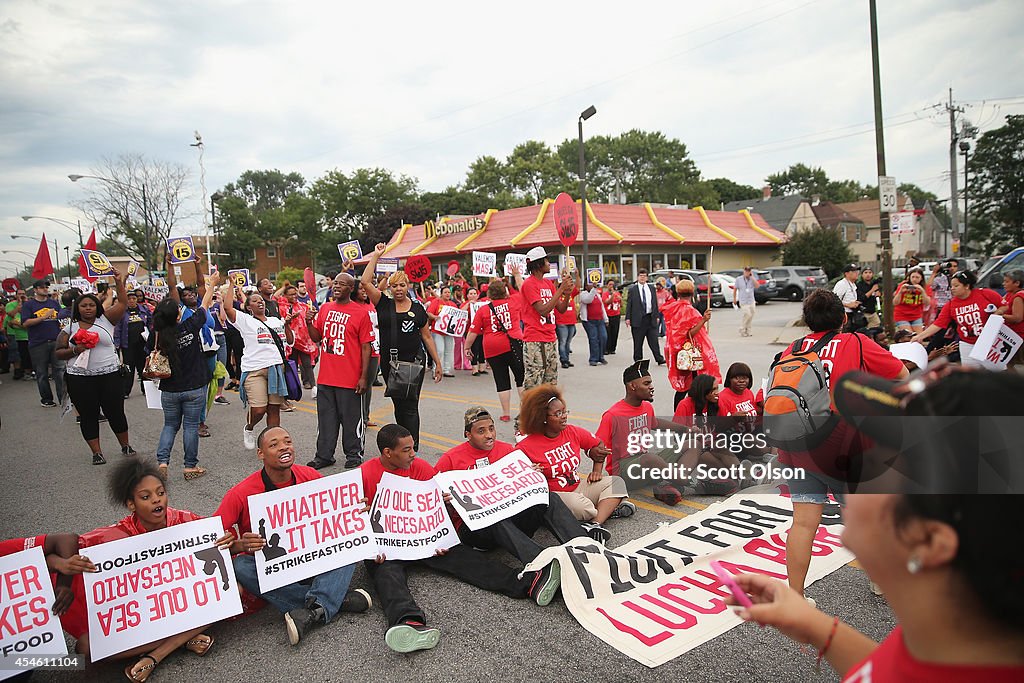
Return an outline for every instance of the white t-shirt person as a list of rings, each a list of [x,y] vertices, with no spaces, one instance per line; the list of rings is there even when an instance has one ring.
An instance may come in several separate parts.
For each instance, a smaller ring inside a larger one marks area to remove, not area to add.
[[[277,346],[268,328],[272,328],[277,334],[283,345],[287,343],[284,326],[284,321],[275,317],[269,317],[263,322],[249,314],[238,310],[233,325],[242,336],[244,348],[240,366],[240,372],[250,372],[277,365],[283,362]]]
[[[840,299],[846,309],[849,310],[854,307],[848,305],[858,301],[856,285],[844,276],[835,285],[833,291]]]

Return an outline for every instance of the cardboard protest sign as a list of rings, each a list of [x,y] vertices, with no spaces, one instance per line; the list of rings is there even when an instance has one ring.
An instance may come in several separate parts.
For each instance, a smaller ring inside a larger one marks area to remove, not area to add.
[[[233,286],[245,288],[253,286],[249,269],[232,269],[228,271],[228,280]]]
[[[338,247],[339,253],[343,261],[355,261],[362,258],[363,254],[361,246],[358,240],[352,240],[337,245]]]
[[[567,269],[571,272],[575,273],[577,269],[576,260],[574,256],[570,255],[568,257],[564,254],[559,254],[559,273]]]
[[[463,336],[469,324],[469,316],[467,311],[454,306],[444,305],[439,310],[437,319],[434,321],[433,330],[439,333],[451,336]]]
[[[84,293],[93,291],[92,285],[87,279],[83,278],[73,278],[71,281],[71,286],[77,288]]]
[[[0,680],[7,679],[32,667],[19,666],[17,660],[31,657],[67,655],[67,648],[59,619],[52,612],[55,597],[42,548],[37,546],[0,558]]]
[[[493,253],[472,251],[473,265],[473,275],[480,277],[490,277],[496,273],[496,267],[497,255]]]
[[[432,265],[428,257],[418,254],[409,257],[405,262],[404,271],[412,282],[417,283],[425,281],[430,276],[432,269]]]
[[[82,249],[81,254],[85,262],[88,276],[92,278],[111,276],[113,275],[113,267],[105,255],[98,251],[92,250]]]
[[[516,449],[495,463],[469,470],[457,470],[437,473],[435,480],[444,492],[451,494],[451,502],[468,528],[475,531],[511,517],[532,506],[548,504],[549,494],[546,477],[534,469],[530,460],[522,451]]]
[[[1001,316],[993,315],[988,318],[969,356],[991,370],[1001,371],[1006,369],[1010,361],[1024,342],[1021,336],[1008,327]]]
[[[133,260],[128,263],[127,268],[127,276],[135,278],[138,271],[139,263]]]
[[[370,512],[370,523],[381,553],[389,560],[413,560],[433,556],[436,550],[449,548],[459,544],[459,539],[445,507],[441,490],[434,480],[420,481],[383,472]]]
[[[525,254],[511,253],[505,254],[504,265],[504,276],[512,275],[512,270],[515,269],[524,277],[528,276],[527,269],[528,260]]]
[[[164,286],[144,285],[142,288],[146,298],[148,301],[157,302],[161,301],[168,293],[168,287]]]
[[[657,667],[742,623],[723,600],[731,594],[709,567],[710,560],[718,560],[731,573],[761,573],[782,581],[786,580],[786,537],[794,513],[788,497],[767,494],[749,495],[739,494],[612,550],[582,537],[562,545],[545,549],[525,570],[537,570],[558,559],[561,570],[561,593],[571,613],[586,629],[618,650],[649,667]],[[807,580],[808,585],[850,562],[854,556],[842,547],[840,536],[842,529],[838,505],[827,505],[813,544]]]
[[[126,278],[126,287],[131,290],[138,289],[139,285],[138,281],[134,277]]]
[[[96,661],[141,645],[239,614],[242,609],[233,567],[229,553],[216,547],[214,543],[224,532],[219,516],[174,526],[90,547],[88,555],[99,571],[83,574],[92,661]]]
[[[378,554],[377,544],[370,530],[369,517],[364,511],[362,477],[361,472],[355,470],[248,497],[248,508],[253,527],[266,541],[264,548],[254,554],[261,592],[265,592],[288,585],[361,560],[373,558]]]
[[[604,281],[603,268],[587,268],[586,275],[589,283],[596,286],[601,286]]]
[[[375,268],[375,273],[380,274],[388,274],[398,272],[399,258],[383,257],[379,259]]]
[[[175,265],[192,262],[196,259],[195,251],[191,236],[184,236],[182,237],[171,237],[166,240],[167,246],[167,251],[171,257],[170,261],[172,265]]]

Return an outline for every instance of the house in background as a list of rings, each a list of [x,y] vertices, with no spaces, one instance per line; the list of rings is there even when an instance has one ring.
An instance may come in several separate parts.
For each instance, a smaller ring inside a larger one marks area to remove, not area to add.
[[[919,202],[920,208],[908,195],[898,194],[897,205],[900,211],[915,213],[913,232],[891,234],[893,263],[903,263],[912,255],[916,254],[922,257],[935,257],[944,255],[945,247],[943,243],[944,229],[930,202],[926,201]],[[879,261],[881,248],[879,199],[865,199],[854,202],[838,204],[838,208],[863,221],[867,231],[867,245],[857,253],[862,262]]]
[[[874,261],[876,249],[874,244],[868,240],[868,231],[863,220],[846,211],[832,201],[824,201],[816,204],[812,202],[812,210],[820,226],[824,228],[836,230],[848,243],[858,262]]]
[[[764,186],[762,198],[758,199],[740,200],[727,203],[723,206],[724,211],[738,211],[746,209],[751,213],[759,213],[771,227],[785,234],[790,237],[799,232],[811,229],[819,225],[808,199],[798,194],[781,197],[772,197],[770,186]]]

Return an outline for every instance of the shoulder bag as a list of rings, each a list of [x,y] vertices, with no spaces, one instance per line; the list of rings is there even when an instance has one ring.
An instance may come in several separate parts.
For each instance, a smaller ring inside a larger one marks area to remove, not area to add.
[[[676,364],[677,370],[684,371],[699,372],[704,369],[704,363],[702,353],[698,345],[694,344],[689,334],[687,339],[683,344],[682,348],[676,353]]]
[[[398,359],[397,339],[399,332],[399,323],[397,309],[393,304],[392,309],[392,344],[389,348],[389,372],[386,379],[385,396],[405,400],[418,401],[425,372],[425,368],[422,360],[404,361]]]
[[[300,379],[296,362],[287,358],[285,354],[283,343],[277,333],[269,324],[264,323],[269,331],[277,347],[282,358],[284,374],[287,386],[288,399],[294,401],[301,401],[303,393],[301,380]]]
[[[168,358],[159,350],[158,343],[159,333],[156,333],[156,340],[153,351],[147,357],[142,374],[144,379],[153,380],[157,380],[170,378],[172,373]]]
[[[497,314],[492,301],[488,301],[488,306],[490,309],[492,319],[496,320],[499,327],[505,334],[508,339],[511,349],[514,354],[520,362],[523,358],[523,345],[522,340],[511,337],[510,330],[504,324],[503,320]]]

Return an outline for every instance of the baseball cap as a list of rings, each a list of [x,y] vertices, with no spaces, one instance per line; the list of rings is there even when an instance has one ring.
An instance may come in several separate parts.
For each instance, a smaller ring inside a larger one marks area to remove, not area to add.
[[[33,285],[34,288],[45,287],[50,287],[50,282],[45,279],[41,279],[34,282]]]
[[[487,409],[478,405],[473,405],[466,410],[464,416],[465,431],[469,432],[475,422],[487,419],[493,420],[493,418]]]
[[[531,249],[527,251],[526,256],[528,261],[538,261],[547,257],[547,254],[544,248],[538,246]]]
[[[855,263],[851,263],[846,265],[843,269],[843,273],[845,273],[853,271],[857,271],[861,270],[860,266]]]

